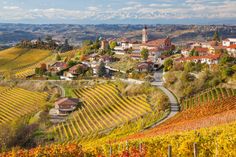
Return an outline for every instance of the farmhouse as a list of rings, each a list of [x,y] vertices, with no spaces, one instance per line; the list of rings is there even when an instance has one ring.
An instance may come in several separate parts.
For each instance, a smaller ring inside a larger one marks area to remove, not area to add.
[[[67,63],[63,62],[57,62],[53,64],[48,67],[49,71],[53,73],[56,73],[61,71],[67,68],[68,67]]]
[[[88,65],[80,63],[79,64],[72,66],[74,67],[68,68],[70,69],[66,72],[64,72],[64,76],[68,78],[74,78],[81,74],[82,73],[88,70],[89,69]]]
[[[80,99],[72,98],[60,98],[54,103],[55,107],[54,108],[50,110],[49,115],[53,116],[62,115],[67,115],[72,112],[75,111],[78,106],[79,102],[81,102]]]
[[[230,56],[231,55],[232,57],[236,57],[236,44],[234,44],[229,46],[228,45],[227,50]]]

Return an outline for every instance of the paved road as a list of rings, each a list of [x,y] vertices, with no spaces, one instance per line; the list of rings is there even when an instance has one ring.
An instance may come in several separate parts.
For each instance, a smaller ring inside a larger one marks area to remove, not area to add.
[[[170,104],[170,113],[160,121],[157,122],[151,126],[145,129],[147,129],[155,127],[160,124],[174,116],[179,112],[179,108],[178,101],[177,101],[175,96],[166,88],[163,85],[163,81],[162,81],[163,76],[163,72],[161,71],[162,70],[158,71],[154,73],[154,77],[155,81],[151,83],[154,87],[155,86],[161,90],[168,96]],[[133,79],[122,79],[122,81],[129,83],[142,84],[144,81],[137,80]]]
[[[165,118],[151,126],[150,128],[152,128],[160,124],[174,116],[179,112],[179,106],[178,102],[176,98],[168,89],[163,86],[163,72],[164,71],[160,70],[156,72],[155,71],[154,76],[155,82],[152,82],[151,84],[158,87],[160,89],[168,96],[170,104],[170,113]]]

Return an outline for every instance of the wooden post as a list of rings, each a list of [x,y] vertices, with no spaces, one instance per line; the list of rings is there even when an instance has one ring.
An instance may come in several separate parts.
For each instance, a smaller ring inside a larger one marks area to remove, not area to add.
[[[170,144],[168,147],[168,157],[172,157],[172,146]]]
[[[140,143],[139,146],[139,151],[141,154],[142,150],[142,143]]]
[[[110,149],[109,156],[111,157],[112,155],[112,146],[110,144]]]
[[[126,150],[129,151],[129,144],[127,139],[126,144]]]
[[[197,143],[194,142],[193,146],[194,150],[194,157],[197,157],[198,156]]]

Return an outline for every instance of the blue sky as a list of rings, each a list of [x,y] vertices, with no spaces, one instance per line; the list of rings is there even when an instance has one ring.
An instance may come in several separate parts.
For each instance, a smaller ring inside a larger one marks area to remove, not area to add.
[[[157,24],[161,23],[176,24],[174,23],[182,24],[221,24],[225,23],[236,24],[236,0],[145,0],[147,1],[141,0],[0,0],[0,22],[27,23],[66,23],[89,24],[111,23],[118,24],[116,23],[133,24]]]

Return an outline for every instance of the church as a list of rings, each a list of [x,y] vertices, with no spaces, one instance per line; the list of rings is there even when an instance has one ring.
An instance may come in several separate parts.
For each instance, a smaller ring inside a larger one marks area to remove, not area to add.
[[[140,45],[140,49],[146,48],[147,49],[151,51],[156,51],[160,52],[161,51],[165,51],[171,49],[172,45],[171,41],[169,37],[161,39],[151,40],[149,40],[148,35],[148,31],[146,26],[145,26],[142,31],[142,44]]]
[[[141,50],[145,48],[149,50],[149,52],[154,53],[160,53],[164,51],[169,50],[171,49],[173,45],[172,46],[171,40],[169,37],[161,39],[151,40],[149,40],[148,30],[147,26],[145,26],[142,31],[142,41],[140,42],[136,41],[134,42],[130,41],[127,39],[122,39],[119,43],[118,41],[118,46],[115,47],[115,53],[119,54],[126,53],[123,51],[126,51],[128,49],[132,49],[133,51],[133,53],[140,53]]]

